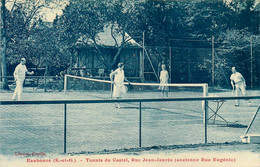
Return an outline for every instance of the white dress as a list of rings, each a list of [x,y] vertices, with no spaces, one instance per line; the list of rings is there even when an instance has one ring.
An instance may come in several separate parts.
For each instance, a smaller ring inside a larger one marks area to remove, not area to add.
[[[168,84],[168,82],[169,76],[167,71],[166,70],[162,70],[160,73],[160,84]],[[169,87],[164,85],[160,85],[158,89],[164,91],[168,91],[169,89]]]
[[[124,70],[117,69],[115,72],[114,81],[115,83],[113,89],[113,97],[119,98],[117,97],[122,97],[126,92],[127,91],[125,86],[124,85],[124,78],[125,78],[124,74]]]

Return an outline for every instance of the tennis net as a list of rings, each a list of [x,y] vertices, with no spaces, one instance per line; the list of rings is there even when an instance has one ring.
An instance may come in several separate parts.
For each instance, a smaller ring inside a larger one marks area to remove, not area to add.
[[[175,84],[169,83],[171,84],[149,83],[139,83],[133,82],[129,83],[125,82],[124,84],[127,90],[127,92],[124,97],[127,98],[148,98],[155,97],[153,98],[166,97],[198,97],[202,96],[206,97],[208,94],[208,85],[205,83],[196,83],[190,84],[192,83],[182,84]],[[100,95],[102,97],[112,97],[113,85],[110,80],[90,78],[76,76],[70,75],[66,75],[64,83],[64,92],[79,91],[87,91],[96,96]],[[161,90],[159,89],[160,86],[164,86],[168,88],[165,90],[163,95]]]

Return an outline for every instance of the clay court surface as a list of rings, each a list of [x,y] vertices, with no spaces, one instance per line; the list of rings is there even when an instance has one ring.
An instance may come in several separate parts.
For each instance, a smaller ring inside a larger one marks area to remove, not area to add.
[[[94,152],[105,150],[127,149],[132,148],[138,148],[139,144],[139,103],[121,103],[121,108],[117,109],[113,103],[101,103],[97,104],[67,104],[67,153]],[[64,147],[64,105],[60,104],[45,104],[37,105],[32,104],[28,105],[1,105],[0,120],[0,146],[2,155],[12,156],[17,152],[25,153],[28,152],[43,152],[47,154],[58,154],[63,153]],[[182,102],[146,102],[142,103],[142,147],[194,144],[204,143],[204,136],[203,113],[201,110],[201,101],[195,101],[189,102],[186,101]],[[240,107],[234,107],[235,100],[225,101],[218,114],[226,120],[229,125],[217,116],[214,124],[213,118],[209,120],[208,131],[208,143],[221,143],[237,141],[241,141],[240,137],[245,131],[248,124],[260,103],[259,99],[251,101],[252,106],[248,106],[247,101],[240,100]],[[72,99],[76,100],[85,99],[110,99],[110,91],[96,92],[80,92],[70,91],[65,94],[62,92],[33,92],[25,89],[23,96],[24,100],[64,100]],[[129,92],[125,98],[160,98],[160,92]],[[190,91],[176,91],[169,94],[170,97],[202,97],[202,92],[198,91],[194,92]],[[231,91],[209,91],[209,94],[220,96],[231,96]],[[259,133],[260,121],[258,115],[250,133]],[[13,92],[1,92],[0,100],[10,100]],[[259,95],[260,91],[249,90],[247,95]],[[217,101],[212,101],[209,104],[212,109],[216,108]],[[209,111],[209,117],[213,112]]]

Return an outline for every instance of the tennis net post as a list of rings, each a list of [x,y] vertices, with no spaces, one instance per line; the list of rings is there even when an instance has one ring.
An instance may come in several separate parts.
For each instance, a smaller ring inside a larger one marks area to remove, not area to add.
[[[64,93],[66,93],[67,89],[67,74],[65,74],[64,81]]]
[[[206,100],[204,101],[202,101],[202,110],[204,114],[202,115],[204,115],[204,119],[203,122],[205,125],[206,127],[208,116],[208,101]],[[208,84],[204,84],[202,85],[203,89],[203,97],[207,97],[208,95]]]
[[[208,102],[209,101],[206,100],[202,101],[202,106],[203,116],[204,132],[204,141],[206,145],[207,142],[207,129],[208,113]],[[203,97],[207,97],[208,95],[208,84],[204,84],[203,87]]]

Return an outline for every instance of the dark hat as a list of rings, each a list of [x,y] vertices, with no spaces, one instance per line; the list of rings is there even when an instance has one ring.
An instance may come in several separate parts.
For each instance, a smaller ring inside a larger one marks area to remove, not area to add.
[[[118,62],[118,67],[121,67],[125,64],[121,62],[119,64]]]

